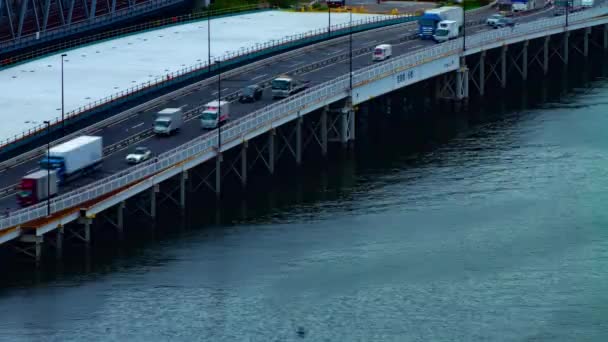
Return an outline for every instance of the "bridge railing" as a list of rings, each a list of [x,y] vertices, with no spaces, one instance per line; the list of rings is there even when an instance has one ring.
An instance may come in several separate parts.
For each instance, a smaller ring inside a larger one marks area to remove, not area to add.
[[[155,159],[127,169],[98,181],[59,196],[51,201],[51,211],[56,212],[75,207],[143,180],[189,159],[217,149],[218,141],[217,130],[201,136],[162,154]],[[295,96],[274,103],[226,125],[222,131],[222,141],[228,143],[237,139],[242,139],[245,135],[262,126],[271,126],[274,122],[316,103],[339,96],[347,96],[349,84],[349,75],[344,75],[335,79],[311,88]],[[361,69],[353,73],[354,86],[369,80],[406,69],[445,56],[461,53],[462,39],[442,44]],[[477,34],[468,38],[472,47],[515,37],[557,27],[565,23],[563,18],[551,18],[523,24],[513,29],[505,29]],[[0,230],[45,217],[47,213],[46,202],[16,211],[0,221]],[[571,17],[571,23],[580,22],[594,17],[608,14],[608,7],[604,6],[585,11]],[[195,107],[192,111],[200,110]]]
[[[284,37],[280,39],[273,40],[233,52],[228,53],[220,57],[212,57],[210,63],[206,61],[160,76],[154,79],[97,100],[65,113],[65,120],[69,121],[84,115],[88,115],[102,107],[111,103],[118,104],[133,98],[147,93],[203,74],[208,71],[216,71],[218,63],[224,67],[244,62],[258,57],[262,55],[285,50],[300,44],[317,41],[328,34],[328,28],[324,27],[299,34]],[[418,18],[411,14],[402,14],[397,16],[381,15],[366,18],[352,22],[353,32],[357,32],[366,28],[386,25],[414,20]],[[40,124],[27,130],[6,139],[0,141],[0,149],[19,142],[44,133],[47,129],[44,124]],[[331,34],[337,36],[342,34],[350,28],[350,23],[331,25]],[[50,131],[60,128],[62,122],[61,117],[51,120]]]

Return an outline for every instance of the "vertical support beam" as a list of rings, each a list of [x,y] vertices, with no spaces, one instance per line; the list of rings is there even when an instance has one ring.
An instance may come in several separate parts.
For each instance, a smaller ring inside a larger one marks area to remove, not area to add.
[[[353,107],[352,106],[349,112],[349,137],[351,141],[354,141],[355,140],[355,136],[356,116],[355,111]]]
[[[124,231],[124,209],[126,205],[124,201],[120,203],[119,203],[117,207],[117,228],[120,234],[122,235]]]
[[[275,141],[276,131],[274,128],[269,131],[268,136],[268,155],[269,171],[271,175],[274,175],[275,167]]]
[[[550,36],[547,36],[545,39],[544,43],[543,52],[543,74],[546,75],[547,75],[549,66],[549,46]]]
[[[298,117],[296,121],[296,163],[298,166],[301,165],[302,161],[302,125],[303,119],[302,117]]]
[[[340,140],[342,144],[343,147],[347,147],[346,146],[348,142],[348,112],[347,110],[343,108],[340,113]]]
[[[43,236],[35,236],[35,256],[36,264],[39,265],[41,261],[42,255],[42,248]]]
[[[219,198],[221,193],[221,169],[222,155],[219,151],[216,157],[215,182],[215,187],[216,197]]]
[[[25,0],[21,1],[21,8],[20,12],[18,25],[17,30],[17,37],[21,37],[25,18],[25,16],[27,12],[27,6],[29,2],[29,0]]]
[[[603,48],[604,50],[608,50],[608,24],[604,24],[603,44]]]
[[[150,189],[150,216],[154,218],[156,217],[156,194],[159,190],[159,186],[160,185],[156,184]]]
[[[583,49],[583,55],[584,57],[588,57],[589,53],[589,39],[591,32],[591,27],[587,27],[589,28],[585,28],[584,34]]]
[[[461,100],[463,97],[463,87],[462,89],[463,81],[463,74],[460,68],[456,72],[455,70],[456,76],[456,87],[455,92],[456,92],[455,96],[457,100]]]
[[[480,62],[479,69],[479,86],[480,96],[484,96],[485,92],[485,78],[486,80],[485,73],[485,63],[486,51],[482,51],[480,55],[480,59],[479,64]]]
[[[0,0],[1,1],[3,1],[6,9],[7,16],[10,29],[12,38],[15,38],[15,30],[13,21],[13,17],[12,13],[11,6],[8,2],[10,0]]]
[[[247,157],[248,141],[244,141],[242,144],[241,153],[241,176],[242,186],[245,187],[247,186]]]
[[[62,258],[62,254],[64,235],[64,228],[63,226],[59,226],[56,233],[56,240],[55,244],[56,250],[56,259],[59,260]]]
[[[566,31],[563,36],[563,46],[564,64],[567,65],[568,65],[569,59],[569,38],[570,32],[568,31]]]
[[[506,88],[507,78],[507,52],[508,46],[504,45],[501,50],[501,86],[503,89]]]
[[[91,227],[92,219],[87,217],[84,220],[84,241],[87,246],[90,244],[91,238]]]
[[[327,106],[322,110],[321,117],[321,148],[322,156],[325,157],[327,156],[328,139],[327,124],[328,112],[329,108]]]
[[[188,173],[187,171],[183,171],[180,175],[180,206],[182,210],[184,210],[186,206],[186,185],[188,178]]]
[[[43,15],[42,32],[46,31],[47,23],[48,25],[48,20],[50,13],[50,4],[51,0],[45,0],[44,2]],[[60,2],[60,0],[56,0],[59,2]]]
[[[529,41],[527,40],[523,42],[522,61],[522,78],[524,81],[527,80],[528,76],[528,51]]]
[[[89,15],[89,19],[91,20],[95,18],[97,2],[97,0],[90,0],[92,1],[91,5],[91,9]]]

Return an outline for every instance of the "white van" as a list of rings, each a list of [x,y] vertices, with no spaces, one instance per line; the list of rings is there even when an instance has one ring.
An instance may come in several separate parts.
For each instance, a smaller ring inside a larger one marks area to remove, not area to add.
[[[389,44],[382,44],[377,46],[374,50],[373,57],[373,61],[381,61],[391,57],[392,53],[392,46]]]

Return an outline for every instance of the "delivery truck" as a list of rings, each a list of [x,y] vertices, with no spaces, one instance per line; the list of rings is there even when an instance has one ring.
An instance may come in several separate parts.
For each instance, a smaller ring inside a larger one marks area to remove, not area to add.
[[[181,108],[165,108],[157,113],[155,120],[153,123],[153,130],[156,135],[171,135],[176,132],[180,129],[183,123],[183,112]]]
[[[214,129],[228,121],[230,114],[230,102],[226,101],[213,101],[206,104],[203,109],[199,117],[202,129]]]
[[[33,205],[46,200],[54,196],[58,193],[58,183],[57,174],[55,171],[45,170],[39,170],[27,175],[22,178],[18,187],[17,198],[18,204],[22,207]]]
[[[445,20],[440,22],[439,22],[438,26],[433,37],[434,40],[439,43],[442,42],[459,37],[461,29],[458,22],[451,20]]]
[[[301,81],[287,75],[283,75],[276,78],[271,82],[272,98],[284,98],[292,95],[307,88],[310,82],[308,81]]]
[[[418,34],[421,39],[432,39],[439,23],[448,20],[458,22],[457,26],[461,27],[461,31],[463,24],[463,8],[458,6],[445,6],[439,8],[426,10],[418,22],[419,24],[419,30]]]
[[[565,15],[567,10],[570,13],[576,12],[585,8],[583,6],[582,0],[556,0],[555,3],[555,15]]]
[[[103,146],[102,137],[92,136],[81,136],[51,148],[39,163],[41,169],[46,170],[48,169],[56,172],[59,185],[64,184],[82,175],[93,172],[101,167],[103,155]]]

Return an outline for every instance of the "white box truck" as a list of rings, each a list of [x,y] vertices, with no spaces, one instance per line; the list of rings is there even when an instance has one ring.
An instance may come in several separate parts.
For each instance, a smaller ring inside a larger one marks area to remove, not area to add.
[[[271,83],[272,98],[285,98],[305,89],[310,85],[310,81],[301,81],[294,78],[286,75],[282,75],[274,79]]]
[[[55,171],[45,170],[39,170],[23,177],[19,185],[17,196],[18,204],[23,207],[35,204],[55,196],[58,192],[58,183],[57,174]]]
[[[228,121],[230,116],[230,102],[226,101],[216,101],[218,100],[207,103],[205,106],[199,117],[202,129],[214,129]]]
[[[434,34],[433,39],[438,43],[447,41],[459,37],[460,32],[459,29],[458,22],[450,20],[445,20],[440,22]]]
[[[459,27],[463,27],[463,8],[459,6],[445,6],[439,8],[426,10],[423,15],[419,20],[419,36],[423,39],[432,39],[439,22],[446,21],[444,20],[456,21]]]
[[[593,7],[594,5],[594,0],[581,0],[581,6],[586,8]]]
[[[45,170],[49,169],[56,171],[59,184],[64,184],[80,176],[94,171],[101,167],[103,155],[103,144],[102,137],[92,136],[81,136],[51,148],[43,159],[39,163],[41,168]]]
[[[372,59],[374,61],[381,61],[390,58],[392,55],[392,46],[389,44],[381,44],[375,47]]]
[[[181,127],[183,123],[183,112],[181,108],[166,108],[157,113],[156,118],[153,124],[153,130],[155,134],[160,135],[170,135],[178,131]]]

